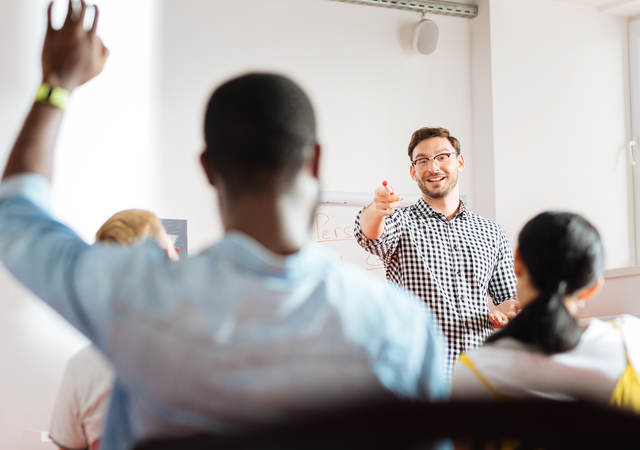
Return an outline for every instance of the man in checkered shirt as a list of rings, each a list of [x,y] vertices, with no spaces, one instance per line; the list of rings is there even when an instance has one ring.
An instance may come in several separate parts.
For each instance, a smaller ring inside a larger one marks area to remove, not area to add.
[[[461,352],[469,351],[481,345],[495,327],[504,326],[519,310],[519,304],[514,300],[516,279],[513,269],[513,257],[510,243],[503,230],[495,223],[468,210],[460,199],[458,180],[460,172],[464,171],[464,159],[460,152],[460,142],[444,128],[421,128],[413,134],[408,150],[411,176],[422,192],[422,197],[415,205],[394,209],[402,198],[386,187],[379,187],[376,191],[373,203],[362,210],[356,219],[356,239],[365,250],[380,257],[384,263],[388,279],[406,288],[425,300],[437,318],[448,343],[449,350],[448,371]],[[496,306],[492,313],[488,306],[489,295]]]

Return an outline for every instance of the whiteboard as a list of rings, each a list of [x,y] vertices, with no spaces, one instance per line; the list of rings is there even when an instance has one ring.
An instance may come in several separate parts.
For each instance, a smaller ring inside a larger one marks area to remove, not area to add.
[[[355,240],[354,233],[355,219],[360,209],[372,202],[374,193],[334,192],[322,191],[320,205],[315,216],[313,229],[315,241],[330,250],[338,254],[341,261],[347,261],[358,266],[380,277],[385,279],[385,271],[383,262],[376,256],[364,251]],[[399,207],[415,204],[419,197],[416,193],[401,196],[405,199],[397,203]]]
[[[313,229],[315,241],[325,248],[338,254],[341,261],[347,261],[360,267],[382,278],[386,277],[383,263],[377,256],[369,254],[359,246],[354,236],[354,227],[356,215],[362,206],[331,203],[322,203],[316,212]]]

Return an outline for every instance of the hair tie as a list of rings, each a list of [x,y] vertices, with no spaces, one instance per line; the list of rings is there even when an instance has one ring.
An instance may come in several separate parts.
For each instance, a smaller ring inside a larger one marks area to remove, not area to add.
[[[560,281],[557,288],[556,292],[558,293],[560,297],[564,297],[567,290],[567,282],[565,281]]]

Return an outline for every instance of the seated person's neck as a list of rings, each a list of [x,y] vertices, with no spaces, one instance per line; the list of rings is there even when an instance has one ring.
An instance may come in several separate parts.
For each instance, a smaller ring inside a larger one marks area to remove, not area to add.
[[[265,189],[252,193],[247,193],[225,201],[221,195],[220,200],[223,212],[223,220],[226,231],[240,231],[250,236],[270,251],[282,255],[288,255],[298,252],[308,241],[310,237],[310,230],[318,200],[319,189],[317,182],[300,177],[286,192],[277,192],[272,189]]]

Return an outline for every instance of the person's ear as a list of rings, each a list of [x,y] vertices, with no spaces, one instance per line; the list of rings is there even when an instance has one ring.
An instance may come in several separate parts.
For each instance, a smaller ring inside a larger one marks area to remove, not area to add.
[[[410,175],[413,181],[417,181],[416,179],[415,170],[415,166],[412,164],[410,164]]]
[[[322,149],[320,144],[316,143],[314,147],[313,154],[311,162],[311,166],[312,174],[314,178],[319,179],[320,175],[320,165]]]
[[[578,299],[582,301],[588,300],[593,297],[596,293],[600,291],[604,284],[604,278],[600,277],[595,283],[581,290],[578,295]]]
[[[212,166],[207,157],[207,150],[205,149],[200,155],[200,161],[201,165],[210,184],[214,187],[216,187],[216,177]]]
[[[464,158],[462,154],[458,154],[456,158],[458,166],[458,170],[461,171],[463,171],[465,167],[465,162]]]

